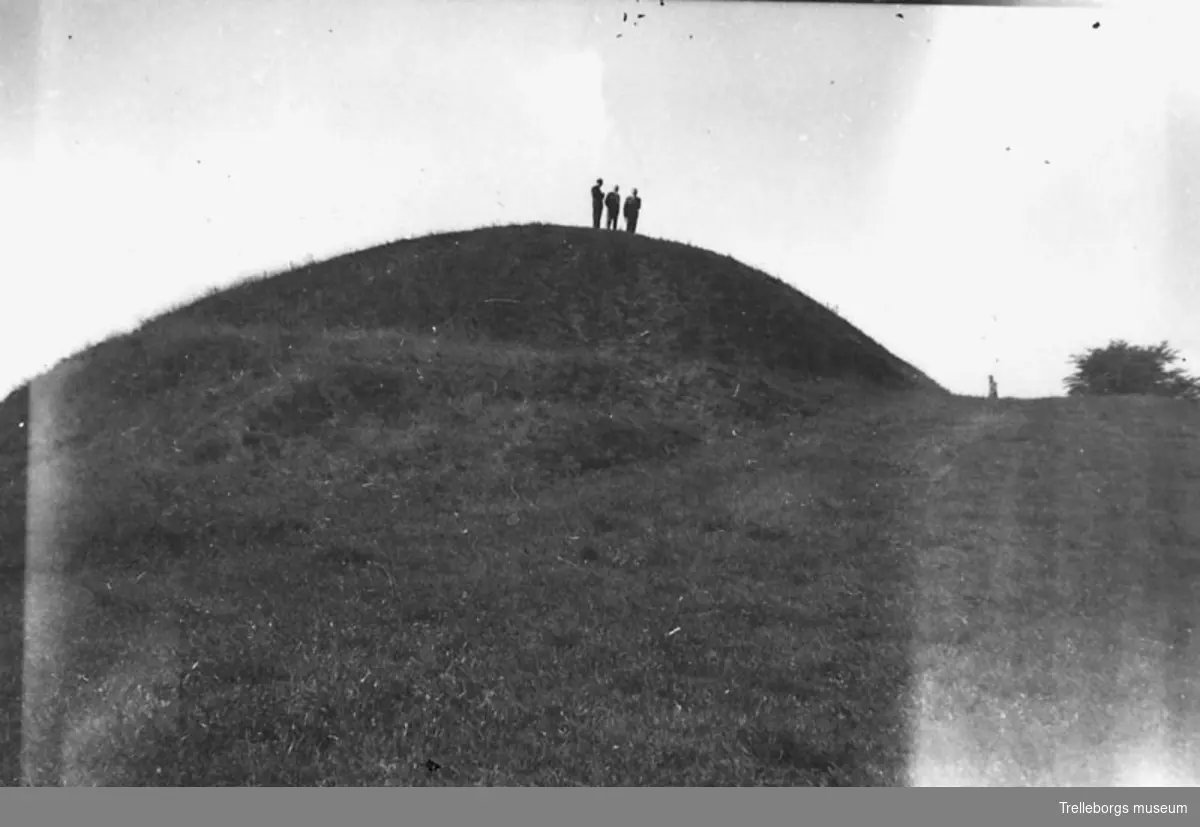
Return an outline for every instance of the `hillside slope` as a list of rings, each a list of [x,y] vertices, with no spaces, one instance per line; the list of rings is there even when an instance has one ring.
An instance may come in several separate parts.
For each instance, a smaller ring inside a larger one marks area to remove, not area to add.
[[[87,441],[95,435],[146,425],[160,436],[194,437],[205,417],[218,420],[265,397],[312,426],[333,415],[330,392],[351,405],[350,415],[441,405],[479,393],[481,399],[569,399],[652,415],[668,399],[674,421],[706,421],[705,406],[758,420],[811,409],[811,381],[833,379],[878,389],[943,389],[823,306],[771,276],[714,253],[670,241],[567,227],[532,225],[452,233],[390,244],[235,285],[160,315],[130,334],[113,337],[60,364],[52,373],[63,382],[55,412],[59,440]],[[28,382],[0,402],[0,478],[7,505],[0,514],[0,547],[14,551],[24,531],[24,484],[30,397]],[[323,374],[285,379],[284,375],[325,346],[325,337],[359,343],[338,345],[321,359]],[[252,422],[250,440],[291,424]]]
[[[481,684],[443,711],[495,697],[500,717],[479,730],[524,738],[546,724],[525,717],[563,703],[579,675],[617,682],[630,704],[674,680],[649,654],[645,630],[665,622],[666,595],[717,601],[735,634],[742,609],[755,613],[758,577],[771,570],[780,588],[802,572],[777,554],[794,541],[778,467],[758,494],[728,488],[750,463],[766,469],[800,444],[815,487],[838,485],[831,502],[898,464],[873,453],[904,400],[947,397],[932,382],[827,310],[781,283],[724,257],[654,239],[534,225],[404,241],[234,287],[175,310],[65,362],[0,405],[0,563],[4,658],[12,665],[29,655],[25,679],[44,707],[33,710],[31,773],[38,779],[100,779],[107,783],[311,783],[332,771],[321,758],[335,738],[357,751],[355,726],[386,740],[433,721],[415,699],[438,694],[425,667],[447,674],[445,657],[462,658],[472,686],[502,665],[516,695]],[[191,745],[166,756],[143,728],[90,730],[72,715],[123,705],[162,710],[155,732]],[[0,739],[6,780],[17,777],[13,745],[20,743],[20,670],[10,669],[0,692]],[[550,784],[579,776],[571,758],[554,776],[539,775],[525,754],[494,778]],[[825,779],[831,765],[819,756],[770,769],[776,779]],[[834,549],[855,538],[838,521],[813,524],[811,541]],[[875,784],[896,776],[877,762],[837,777]],[[21,632],[22,591],[29,606],[51,607],[27,638]],[[668,777],[648,768],[608,779],[650,784]],[[753,771],[747,766],[696,775],[721,783]],[[346,767],[333,773],[346,784],[374,779]],[[657,738],[640,712],[623,723]],[[472,735],[451,749],[479,752]],[[752,646],[737,657],[773,659]],[[603,619],[603,644],[587,631]],[[880,699],[894,678],[878,675]],[[378,768],[403,759],[377,755]]]

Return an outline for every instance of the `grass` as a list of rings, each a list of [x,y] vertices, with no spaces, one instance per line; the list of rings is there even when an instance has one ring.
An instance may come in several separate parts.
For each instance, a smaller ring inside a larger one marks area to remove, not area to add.
[[[0,675],[0,772],[7,783],[137,785],[893,785],[911,783],[1107,783],[1127,769],[1120,760],[1167,730],[1177,771],[1194,780],[1196,722],[1197,429],[1194,405],[1142,399],[1000,401],[955,398],[812,301],[726,258],[649,238],[530,226],[433,237],[371,250],[211,295],[71,360],[0,405],[1,651],[12,665],[25,658],[25,768],[21,764],[21,669]]]

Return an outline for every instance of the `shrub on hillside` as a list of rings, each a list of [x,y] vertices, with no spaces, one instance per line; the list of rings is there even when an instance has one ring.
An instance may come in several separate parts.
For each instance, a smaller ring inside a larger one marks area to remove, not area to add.
[[[1151,346],[1135,346],[1123,340],[1112,340],[1104,348],[1093,348],[1085,353],[1072,356],[1076,371],[1063,380],[1069,396],[1099,395],[1127,395],[1144,394],[1190,399],[1200,399],[1200,380],[1173,366],[1180,355],[1165,342]]]

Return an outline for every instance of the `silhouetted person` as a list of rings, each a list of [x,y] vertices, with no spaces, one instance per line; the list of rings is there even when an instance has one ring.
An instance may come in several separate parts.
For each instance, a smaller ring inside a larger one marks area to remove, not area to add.
[[[613,191],[608,194],[605,200],[605,204],[607,208],[607,216],[606,229],[613,230],[618,230],[618,218],[620,211],[621,198],[619,194],[619,186],[614,186]]]
[[[641,205],[641,199],[637,196],[638,191],[635,187],[632,191],[632,195],[625,200],[624,211],[624,216],[626,220],[626,230],[635,234]]]
[[[596,184],[591,190],[593,218],[593,225],[594,229],[599,229],[604,205],[605,197],[602,188],[603,180],[598,178]]]
[[[992,375],[988,375],[989,388],[988,399],[998,399],[998,393],[997,384]]]

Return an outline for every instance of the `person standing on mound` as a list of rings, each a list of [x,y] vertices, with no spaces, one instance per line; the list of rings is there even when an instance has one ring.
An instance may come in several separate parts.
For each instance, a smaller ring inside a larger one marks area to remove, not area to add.
[[[597,178],[596,185],[591,189],[593,220],[593,229],[599,229],[604,206],[605,197],[602,190],[603,180]]]
[[[625,200],[624,213],[626,221],[626,231],[632,233],[636,233],[638,218],[641,206],[641,200],[638,194],[638,190],[634,188],[630,197]]]
[[[619,186],[614,186],[613,191],[608,194],[605,201],[607,209],[607,216],[606,229],[611,230],[618,230],[618,218],[620,211],[621,198],[619,194]]]

